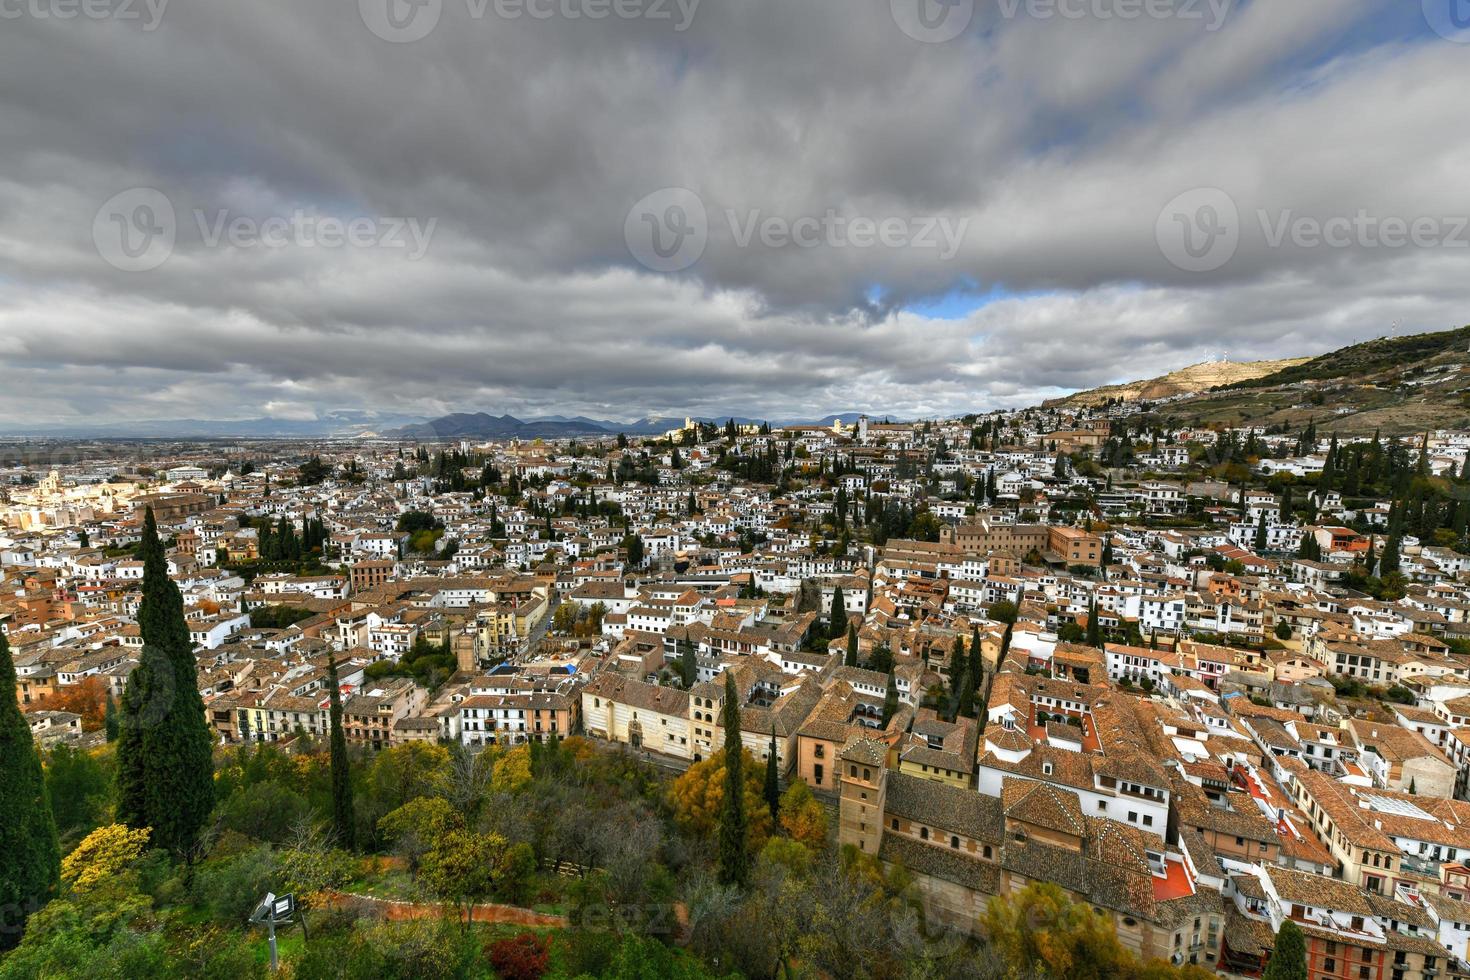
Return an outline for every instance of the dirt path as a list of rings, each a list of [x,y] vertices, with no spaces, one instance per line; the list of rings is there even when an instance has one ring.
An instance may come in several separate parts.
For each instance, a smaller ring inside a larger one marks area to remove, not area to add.
[[[387,920],[400,921],[424,918],[437,918],[444,914],[447,905],[436,903],[418,903],[385,899],[363,894],[339,892],[331,896],[331,905],[336,907],[380,910]],[[541,928],[566,928],[570,923],[566,916],[541,913],[521,907],[489,903],[472,906],[470,921],[489,924],[507,924]],[[463,906],[457,908],[458,917],[463,921]]]

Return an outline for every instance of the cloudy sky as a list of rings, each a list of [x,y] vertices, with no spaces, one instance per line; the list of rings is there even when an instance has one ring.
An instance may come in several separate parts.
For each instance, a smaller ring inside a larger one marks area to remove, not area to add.
[[[606,416],[736,412],[776,418],[858,409],[913,417],[1023,404],[1073,389],[1151,375],[1224,354],[1235,360],[1311,354],[1392,331],[1437,330],[1470,323],[1470,33],[1452,20],[1452,0],[1090,0],[224,0],[0,0],[0,419],[8,423],[173,418],[313,417],[319,411],[362,408],[430,416],[453,410]]]

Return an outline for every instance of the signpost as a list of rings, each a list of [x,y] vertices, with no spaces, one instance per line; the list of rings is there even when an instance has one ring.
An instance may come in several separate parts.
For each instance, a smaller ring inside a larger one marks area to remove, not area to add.
[[[276,929],[276,924],[290,924],[297,916],[297,907],[294,895],[289,894],[278,897],[269,891],[249,919],[252,924],[265,924],[268,929],[268,939],[270,954],[270,966],[273,973],[279,968]]]

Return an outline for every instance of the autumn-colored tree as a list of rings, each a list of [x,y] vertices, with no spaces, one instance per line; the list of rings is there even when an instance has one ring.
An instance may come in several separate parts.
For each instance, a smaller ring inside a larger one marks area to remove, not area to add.
[[[447,832],[425,856],[422,864],[421,879],[431,892],[444,901],[462,904],[465,910],[464,923],[469,924],[474,903],[490,896],[514,864],[523,860],[523,856],[510,847],[506,838],[498,834],[483,834],[461,829]]]
[[[713,839],[717,832],[724,799],[726,776],[723,749],[707,759],[695,764],[675,780],[669,792],[676,821],[681,828],[698,836]],[[747,839],[752,853],[759,850],[771,832],[772,825],[769,810],[764,801],[764,781],[762,771],[748,750],[744,753],[743,779],[745,787],[745,809],[748,816]]]
[[[458,815],[448,801],[440,797],[417,797],[386,815],[378,823],[378,832],[394,844],[408,862],[411,875],[417,877],[423,855],[429,851],[453,829],[457,829],[461,822]]]
[[[86,892],[104,883],[118,879],[144,851],[151,835],[148,829],[132,829],[122,824],[112,824],[97,829],[83,839],[76,849],[64,858],[61,865],[61,879],[78,892]]]
[[[1019,972],[1039,965],[1048,975],[1076,980],[1109,980],[1130,975],[1138,966],[1131,953],[1123,947],[1110,921],[1086,904],[1073,902],[1055,883],[1033,883],[1014,895],[992,897],[980,921],[990,944]]]
[[[498,940],[489,946],[487,954],[497,976],[503,980],[538,980],[550,969],[549,943],[546,938],[532,933],[523,933],[517,936]]]
[[[68,712],[80,715],[83,731],[98,731],[104,728],[109,694],[107,682],[99,676],[91,675],[74,684],[60,687],[54,692],[37,699],[31,709]]]
[[[523,745],[513,748],[493,764],[491,787],[495,793],[515,793],[530,785],[533,779],[530,748]]]
[[[795,779],[783,794],[780,803],[780,826],[791,838],[814,851],[820,851],[826,847],[829,823],[826,807],[817,800],[804,780]]]

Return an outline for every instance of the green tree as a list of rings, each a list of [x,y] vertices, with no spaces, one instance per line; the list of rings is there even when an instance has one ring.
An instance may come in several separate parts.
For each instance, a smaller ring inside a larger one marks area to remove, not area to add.
[[[1122,945],[1109,920],[1085,903],[1073,903],[1056,884],[1033,883],[1014,895],[992,898],[980,920],[991,945],[1012,968],[1012,975],[1028,975],[1038,967],[1045,976],[1084,980],[1106,980],[1133,974],[1137,962]]]
[[[121,708],[122,719],[118,744],[118,819],[132,828],[151,828],[151,841],[179,857],[188,856],[215,803],[211,738],[197,681],[197,668],[178,586],[170,580],[152,509],[148,508],[141,548],[144,563],[143,596],[138,618],[143,647],[140,662],[129,677]]]
[[[778,820],[781,796],[779,785],[779,766],[777,744],[773,727],[769,745],[764,786],[764,795],[773,820]]]
[[[1304,980],[1308,977],[1306,958],[1305,938],[1301,929],[1293,921],[1286,919],[1277,934],[1272,955],[1263,976],[1263,980]]]
[[[732,672],[727,670],[725,674],[725,702],[723,708],[724,745],[726,765],[726,781],[719,826],[719,878],[722,884],[744,887],[749,880],[749,854],[747,848],[747,817],[745,809],[743,762],[744,758],[741,737],[739,702]]]
[[[116,702],[109,689],[104,706],[104,730],[106,741],[110,743],[117,741],[120,731],[120,723],[118,715]]]
[[[680,649],[680,676],[686,691],[692,689],[698,678],[697,659],[695,643],[686,636],[677,642]]]
[[[847,633],[848,619],[842,588],[839,586],[833,589],[829,621],[830,625],[828,635],[830,639],[840,639]]]
[[[881,722],[885,729],[897,711],[898,705],[898,693],[895,674],[890,670],[888,677]]]
[[[0,633],[0,856],[0,950],[18,943],[26,917],[45,904],[60,878],[60,853],[55,824],[41,764],[29,726],[17,701],[17,677],[6,636]]]
[[[849,624],[848,629],[845,662],[845,666],[854,667],[859,667],[859,647],[857,630],[855,624]]]
[[[354,842],[355,822],[354,801],[350,767],[344,731],[342,725],[342,710],[339,679],[334,655],[329,658],[328,672],[329,698],[331,781],[333,806],[333,825],[339,845],[345,849],[351,849]]]
[[[53,815],[59,836],[74,843],[103,824],[109,802],[111,783],[110,773],[93,753],[64,744],[58,745],[50,751],[45,763],[45,777]]]

